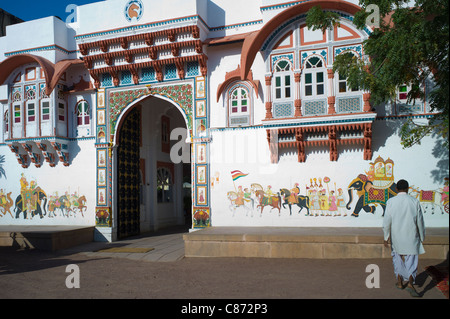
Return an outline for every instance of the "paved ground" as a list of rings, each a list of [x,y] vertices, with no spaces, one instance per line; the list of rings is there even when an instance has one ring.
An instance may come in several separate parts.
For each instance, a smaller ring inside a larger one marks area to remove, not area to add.
[[[171,234],[158,234],[158,236],[141,237],[113,244],[94,243],[55,253],[0,247],[0,299],[32,299],[36,298],[53,299],[105,298],[124,299],[191,299],[195,300],[216,299],[253,299],[257,300],[272,299],[411,299],[408,293],[395,288],[392,264],[389,259],[363,260],[319,260],[297,259],[199,258],[183,258],[184,254],[182,231]],[[427,266],[441,264],[443,260],[420,260],[417,287],[422,299],[446,299],[423,269]],[[102,248],[119,246],[132,247],[150,247],[156,249],[146,254],[129,253],[125,254],[95,252]],[[71,273],[66,272],[67,265],[78,265],[80,275],[80,289],[70,289],[66,288],[66,280]],[[369,289],[366,285],[367,278],[375,273],[366,271],[367,265],[376,265],[380,272],[380,288]]]

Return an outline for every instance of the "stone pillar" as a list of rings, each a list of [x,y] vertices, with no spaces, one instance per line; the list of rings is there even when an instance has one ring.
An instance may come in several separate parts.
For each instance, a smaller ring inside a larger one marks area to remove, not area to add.
[[[334,73],[332,69],[327,69],[328,77],[328,114],[331,115],[336,114],[335,104],[334,85]]]
[[[295,82],[294,100],[295,110],[295,117],[302,117],[302,113],[301,108],[302,105],[301,100],[301,70],[295,73],[294,72]]]
[[[272,98],[271,94],[272,86],[272,75],[270,74],[271,75],[266,75],[265,79],[266,87],[266,101],[265,105],[266,109],[266,119],[271,119],[273,118],[272,109]]]

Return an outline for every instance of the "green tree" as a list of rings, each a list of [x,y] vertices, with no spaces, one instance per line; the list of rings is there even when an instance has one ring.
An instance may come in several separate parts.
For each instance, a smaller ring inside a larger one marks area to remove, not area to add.
[[[403,146],[407,148],[420,143],[423,137],[428,135],[437,134],[444,139],[444,145],[449,148],[448,132],[449,100],[449,66],[448,62],[449,44],[449,0],[418,0],[414,1],[392,0],[360,0],[359,4],[362,9],[355,14],[353,22],[359,29],[363,29],[373,11],[365,9],[370,5],[377,5],[380,13],[379,28],[375,28],[367,40],[363,43],[364,51],[368,58],[364,62],[349,54],[342,54],[336,57],[333,67],[334,71],[347,78],[350,86],[354,88],[360,88],[371,92],[371,102],[376,105],[392,101],[400,85],[408,84],[412,88],[408,95],[408,104],[417,99],[425,99],[423,84],[427,83],[427,100],[434,115],[429,119],[427,125],[419,125],[410,120],[405,123],[400,131]],[[309,28],[326,30],[339,24],[339,15],[332,12],[325,12],[319,7],[314,7],[308,13],[306,22]]]
[[[3,175],[6,179],[6,173],[3,167],[3,165],[5,162],[5,156],[3,155],[1,156],[0,157],[0,177],[1,179]]]

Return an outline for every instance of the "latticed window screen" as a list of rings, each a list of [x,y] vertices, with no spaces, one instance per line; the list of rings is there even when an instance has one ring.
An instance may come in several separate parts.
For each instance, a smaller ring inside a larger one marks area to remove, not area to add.
[[[187,76],[198,76],[199,74],[199,65],[197,61],[187,62]]]
[[[362,112],[362,102],[361,97],[346,97],[344,98],[338,98],[337,101],[337,109],[338,113],[349,113]]]
[[[155,70],[152,68],[143,68],[141,72],[141,79],[143,82],[150,81],[154,81],[155,79]]]
[[[122,85],[131,84],[132,82],[132,75],[130,71],[125,71],[121,72],[121,83]]]
[[[108,73],[106,73],[102,75],[102,79],[101,86],[104,87],[108,87],[113,85],[112,78],[110,74]]]
[[[294,115],[294,108],[293,103],[287,102],[289,103],[278,103],[273,105],[273,114],[274,118],[286,118],[293,117]]]
[[[165,66],[165,78],[168,79],[173,79],[177,78],[177,69],[175,64],[170,64]]]
[[[313,101],[306,101],[304,107],[304,114],[307,115],[322,115],[326,114],[326,100],[317,100]]]

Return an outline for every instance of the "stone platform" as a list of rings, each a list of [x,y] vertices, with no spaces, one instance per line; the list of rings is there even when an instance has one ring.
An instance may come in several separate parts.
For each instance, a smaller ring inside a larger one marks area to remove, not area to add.
[[[69,226],[0,226],[0,246],[14,246],[23,248],[44,250],[51,251],[55,251],[74,247],[80,245],[92,242],[94,239],[94,235],[95,227]]]
[[[391,258],[391,249],[384,247],[383,229],[377,228],[306,228],[236,227],[213,227],[184,235],[186,257],[245,257],[268,258],[296,258],[319,259],[360,259]],[[426,239],[424,245],[427,253],[420,258],[431,259],[446,259],[449,248],[449,228],[433,228],[426,231]]]

